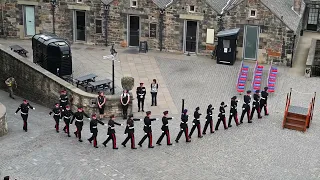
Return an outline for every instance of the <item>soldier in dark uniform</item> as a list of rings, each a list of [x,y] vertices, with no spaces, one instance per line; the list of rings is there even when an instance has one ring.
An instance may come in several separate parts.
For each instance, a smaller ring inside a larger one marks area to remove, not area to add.
[[[127,134],[127,138],[121,143],[124,147],[126,147],[126,143],[130,140],[129,139],[131,140],[131,149],[138,149],[135,146],[134,128],[134,121],[142,121],[142,119],[135,119],[133,118],[133,114],[130,114],[128,120],[127,119],[127,124],[124,134]]]
[[[251,92],[252,91],[248,90],[246,95],[244,95],[244,103],[242,107],[242,112],[240,122],[241,125],[243,123],[243,119],[245,115],[246,113],[247,115],[248,123],[252,123],[252,122],[250,118],[250,111],[251,107],[250,109],[251,95],[250,96]]]
[[[186,109],[184,109],[182,114],[181,116],[180,131],[175,141],[177,142],[175,143],[178,143],[181,136],[183,132],[185,133],[186,141],[187,142],[191,142],[190,138],[189,140],[188,131],[188,116],[187,114],[188,110]]]
[[[102,143],[106,148],[106,145],[111,139],[113,143],[113,149],[118,149],[116,145],[115,127],[115,125],[123,126],[123,125],[118,123],[113,120],[115,120],[115,116],[113,114],[112,116],[111,114],[110,119],[108,122],[108,138]]]
[[[54,108],[49,112],[49,116],[51,116],[52,112],[54,114],[53,117],[55,121],[56,124],[55,125],[56,132],[59,133],[59,123],[61,116],[61,111],[59,103],[56,103]]]
[[[127,112],[130,100],[130,95],[127,90],[123,90],[123,93],[121,95],[121,99],[120,99],[122,107],[123,113],[123,119],[127,119]]]
[[[265,87],[263,92],[262,90],[261,93],[260,108],[261,112],[263,108],[264,109],[265,115],[266,116],[268,116],[269,115],[267,105],[268,95],[269,95],[267,91],[268,89],[268,87]]]
[[[62,89],[61,94],[59,98],[59,100],[61,111],[61,120],[64,115],[64,112],[66,108],[66,107],[68,104],[68,98],[67,93],[64,89],[63,91]]]
[[[30,103],[26,100],[23,100],[23,103],[21,104],[20,105],[16,111],[15,113],[16,115],[19,111],[20,109],[21,111],[21,116],[23,120],[24,123],[23,128],[24,131],[27,132],[27,122],[29,109],[31,109],[35,110],[35,108],[29,104]]]
[[[68,137],[72,137],[70,135],[70,131],[69,127],[71,119],[71,118],[73,115],[74,114],[71,110],[69,105],[67,105],[66,108],[66,110],[65,110],[63,118],[65,123],[65,126],[63,130],[68,134]]]
[[[168,111],[165,111],[163,112],[164,116],[162,118],[162,122],[163,124],[161,128],[162,132],[161,136],[158,138],[160,139],[158,139],[156,144],[161,145],[161,142],[164,136],[166,135],[167,139],[167,145],[172,145],[172,144],[170,140],[170,134],[168,126],[168,120],[170,120],[174,118],[175,117],[167,117],[168,115]]]
[[[258,90],[257,89],[253,97],[252,112],[251,110],[250,120],[254,119],[253,118],[254,112],[257,111],[258,117],[258,119],[261,119],[262,117],[260,111],[260,93],[259,95],[260,91]]]
[[[97,143],[98,128],[97,127],[98,123],[102,125],[106,125],[103,122],[97,119],[96,114],[93,114],[90,122],[90,132],[92,133],[92,137],[87,140],[90,142],[91,145],[92,141],[94,141],[93,146],[96,148],[98,148]]]
[[[200,108],[198,107],[197,107],[194,113],[193,127],[192,128],[189,135],[189,137],[190,139],[196,127],[198,131],[198,138],[202,138],[203,136],[201,134],[201,129],[200,116],[203,114],[199,113]]]
[[[87,117],[90,120],[89,116],[84,112],[83,113],[83,108],[81,107],[79,107],[77,112],[75,113],[74,114],[70,124],[72,124],[74,120],[75,119],[76,119],[75,124],[77,129],[75,133],[74,131],[75,136],[78,137],[79,141],[79,142],[83,142],[81,138],[81,133],[83,125],[83,116]]]
[[[148,138],[149,139],[148,148],[154,148],[154,146],[152,144],[152,133],[151,122],[159,119],[157,118],[150,118],[151,114],[151,111],[148,111],[147,110],[146,115],[144,119],[144,124],[145,124],[143,129],[145,133],[145,135],[140,141],[138,144],[141,148],[142,146],[142,145],[146,138]]]
[[[212,110],[214,110],[214,109],[211,104],[210,104],[207,109],[207,114],[206,118],[207,120],[204,127],[203,131],[202,135],[203,133],[205,136],[207,128],[210,123],[210,132],[213,133],[214,133],[213,124],[213,120],[212,116],[213,114]]]
[[[105,105],[106,101],[106,97],[105,97],[103,92],[99,92],[99,94],[97,98],[97,102],[99,111],[99,118],[102,119],[104,115]]]
[[[219,118],[215,127],[215,131],[216,129],[217,131],[220,124],[222,120],[223,122],[224,128],[225,130],[229,128],[227,127],[226,123],[225,108],[228,106],[223,102],[222,101],[219,109],[219,114],[218,116]]]
[[[142,110],[143,113],[144,111],[144,102],[146,93],[146,89],[147,88],[143,87],[143,82],[142,84],[141,82],[139,87],[137,87],[136,91],[138,102],[138,112],[140,112],[140,107]]]
[[[233,96],[231,99],[230,114],[228,123],[228,127],[232,127],[231,122],[231,121],[233,117],[236,123],[236,126],[240,125],[239,124],[238,119],[237,108],[237,104],[239,101],[236,96]]]

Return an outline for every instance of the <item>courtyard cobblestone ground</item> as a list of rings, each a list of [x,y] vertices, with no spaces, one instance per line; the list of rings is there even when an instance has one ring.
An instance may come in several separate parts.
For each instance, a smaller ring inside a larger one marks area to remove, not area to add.
[[[27,180],[86,179],[128,179],[132,180],[153,179],[228,179],[258,180],[262,179],[283,180],[320,179],[320,165],[319,140],[320,130],[318,101],[311,126],[306,133],[281,128],[286,94],[293,87],[292,105],[307,106],[313,95],[304,93],[312,93],[320,88],[319,78],[307,78],[288,72],[289,68],[279,67],[279,73],[277,78],[276,93],[270,95],[269,104],[270,116],[260,119],[254,118],[253,124],[245,123],[239,127],[234,127],[224,131],[221,125],[219,131],[199,139],[194,135],[190,144],[186,144],[182,138],[179,143],[167,148],[164,140],[161,147],[157,146],[153,149],[146,148],[146,141],[143,147],[133,151],[128,147],[123,149],[120,144],[124,139],[124,127],[116,127],[118,150],[112,150],[110,143],[106,149],[101,144],[106,137],[107,130],[104,126],[99,127],[98,143],[102,146],[98,149],[94,149],[87,141],[80,143],[73,137],[69,138],[63,133],[57,134],[54,129],[54,121],[48,114],[50,110],[35,104],[36,110],[30,112],[29,123],[29,131],[26,133],[22,131],[22,121],[19,115],[14,116],[14,112],[23,99],[12,100],[8,98],[6,92],[0,91],[1,102],[8,108],[9,134],[0,138],[0,177],[10,175],[18,179]],[[130,54],[119,56],[121,63],[130,64],[130,72],[121,68],[122,72],[134,74],[130,63],[149,63],[153,68],[161,86],[166,87],[163,94],[165,100],[173,103],[177,111],[173,112],[175,119],[170,122],[171,139],[174,140],[179,130],[179,113],[181,106],[181,98],[186,100],[185,108],[189,109],[192,118],[194,109],[199,106],[203,115],[201,121],[203,126],[207,106],[211,103],[217,108],[222,100],[229,104],[230,98],[236,94],[236,80],[240,62],[236,62],[234,66],[218,65],[211,59],[153,52],[144,55]],[[156,120],[153,124],[153,141],[155,142],[161,133],[161,122]],[[136,122],[136,144],[144,134],[142,130],[144,122]],[[83,133],[84,140],[90,137],[88,126],[90,122],[85,122]],[[160,112],[171,105],[167,105],[157,108]],[[144,77],[149,66],[139,73]],[[135,113],[136,117],[143,117],[143,113]],[[214,110],[215,123],[217,119],[217,110]],[[81,54],[77,54],[76,59],[80,59]],[[237,111],[241,112],[240,103]],[[146,78],[151,81],[154,76]],[[125,55],[127,59],[121,60]],[[171,100],[167,99],[169,93]],[[138,74],[140,69],[136,67]],[[120,123],[126,123],[119,119]],[[76,129],[73,124],[72,130]],[[161,118],[158,114],[154,116]],[[265,69],[269,69],[266,64]],[[242,100],[242,96],[237,96]]]

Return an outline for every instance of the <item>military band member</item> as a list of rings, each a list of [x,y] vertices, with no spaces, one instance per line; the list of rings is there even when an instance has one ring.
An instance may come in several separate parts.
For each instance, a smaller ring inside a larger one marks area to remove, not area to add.
[[[184,134],[185,132],[186,142],[191,142],[190,138],[189,140],[188,131],[188,116],[187,114],[188,110],[186,109],[184,109],[182,114],[181,116],[180,131],[175,141],[177,142],[175,143],[178,143],[180,138],[183,132]]]
[[[103,92],[99,92],[99,94],[97,98],[97,102],[99,111],[99,118],[101,119],[105,118],[103,117],[104,115],[105,105],[106,101],[106,97],[105,97]]]
[[[59,100],[61,111],[61,120],[64,115],[64,112],[66,108],[66,107],[68,104],[68,96],[66,90],[62,90],[61,93],[60,98],[59,96]]]
[[[143,85],[143,82],[142,84],[141,82],[139,87],[137,87],[136,91],[138,102],[138,111],[139,113],[141,108],[142,112],[144,112],[144,102],[146,93],[146,89]]]
[[[162,122],[163,124],[161,128],[162,132],[162,133],[158,140],[157,140],[156,144],[161,145],[161,142],[164,136],[166,135],[167,139],[167,145],[172,145],[170,138],[170,134],[168,124],[168,120],[170,120],[174,118],[175,117],[167,117],[168,115],[168,111],[164,111],[163,113]]]
[[[98,128],[97,127],[98,123],[102,125],[103,125],[105,124],[101,121],[97,119],[96,114],[93,114],[90,122],[90,131],[92,134],[91,138],[88,139],[88,140],[90,143],[91,145],[92,141],[94,141],[93,144],[94,147],[97,148],[98,148],[97,143]]]
[[[123,113],[123,119],[127,119],[127,113],[130,100],[130,96],[127,90],[123,90],[123,94],[122,92],[121,97],[120,99],[122,107]]]
[[[236,123],[236,126],[240,125],[239,124],[238,119],[237,108],[237,104],[239,101],[236,96],[233,96],[231,99],[230,114],[228,123],[228,127],[232,127],[231,122],[231,121],[233,117]]]
[[[213,117],[213,112],[212,112],[214,109],[211,104],[210,104],[207,109],[207,114],[206,119],[207,119],[204,127],[203,132],[202,134],[204,135],[206,134],[206,130],[207,130],[209,123],[210,125],[210,132],[213,133],[214,133],[213,124],[213,120],[212,115]]]
[[[190,139],[196,127],[198,131],[198,138],[202,138],[203,136],[201,134],[201,129],[200,116],[203,114],[199,113],[200,108],[198,107],[197,107],[194,113],[193,127],[192,128],[189,135],[189,137]]]
[[[53,117],[55,121],[55,128],[57,133],[59,133],[59,123],[61,116],[61,111],[59,103],[56,103],[54,108],[49,112],[49,116],[51,116],[52,112],[54,114]]]
[[[67,104],[66,109],[64,112],[63,118],[65,123],[65,127],[63,129],[65,132],[66,133],[68,134],[68,137],[72,137],[70,135],[70,130],[69,126],[70,124],[71,118],[73,115],[72,109],[71,111],[69,104],[68,106]]]
[[[262,117],[260,111],[260,90],[256,90],[256,91],[253,97],[252,109],[250,117],[250,120],[254,119],[253,118],[254,112],[257,111],[258,117],[258,119],[261,119]]]
[[[118,123],[113,120],[115,120],[115,116],[113,115],[111,115],[107,125],[105,126],[108,126],[108,138],[102,143],[106,148],[106,145],[111,139],[113,144],[113,149],[118,149],[118,147],[116,145],[115,127],[115,125],[122,126],[124,125]]]
[[[78,137],[79,141],[79,142],[83,142],[81,138],[81,133],[83,125],[83,120],[84,116],[88,118],[90,120],[89,116],[84,112],[83,113],[83,108],[81,107],[79,107],[76,113],[74,113],[73,117],[70,124],[72,124],[74,120],[75,119],[76,119],[75,123],[77,130],[76,128],[76,132],[74,132],[75,136]]]
[[[142,119],[135,119],[133,118],[133,114],[130,114],[128,120],[127,119],[127,124],[124,134],[127,134],[127,138],[121,143],[124,147],[126,147],[126,143],[130,140],[131,140],[131,149],[138,149],[135,146],[134,128],[134,121],[142,121]]]
[[[23,125],[23,129],[26,133],[27,131],[27,122],[29,109],[31,109],[35,110],[35,108],[29,104],[30,103],[26,100],[23,100],[23,103],[21,104],[20,105],[16,111],[15,114],[17,114],[21,109],[21,116],[23,120],[24,124]]]
[[[269,115],[267,105],[268,95],[269,95],[267,91],[268,89],[268,87],[265,87],[263,92],[262,90],[261,93],[260,108],[261,112],[263,108],[264,109],[265,115],[266,116],[268,116]]]
[[[151,122],[154,121],[158,120],[158,118],[150,118],[151,114],[151,111],[147,111],[146,114],[145,118],[144,119],[144,124],[145,124],[143,129],[145,133],[145,135],[140,141],[138,144],[141,148],[142,146],[142,145],[146,138],[148,138],[149,139],[148,148],[154,148],[154,146],[152,144],[152,133]]]
[[[246,113],[247,115],[248,123],[252,123],[251,119],[250,118],[250,112],[251,106],[250,108],[251,98],[251,92],[252,91],[248,90],[246,95],[244,95],[244,103],[242,107],[242,112],[240,122],[241,125],[243,123],[243,119],[245,115]]]
[[[221,104],[219,110],[219,114],[218,116],[219,118],[216,125],[215,130],[218,130],[219,126],[222,120],[223,122],[224,128],[225,130],[228,129],[226,122],[225,109],[227,106],[224,102],[221,102]]]

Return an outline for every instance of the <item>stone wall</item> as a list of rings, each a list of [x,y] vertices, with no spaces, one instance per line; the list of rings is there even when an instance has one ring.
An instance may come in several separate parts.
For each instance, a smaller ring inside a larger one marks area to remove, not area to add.
[[[96,100],[97,96],[83,91],[79,89],[47,71],[33,63],[22,58],[17,54],[13,52],[1,45],[0,46],[0,82],[4,82],[7,78],[13,76],[16,80],[18,85],[18,89],[14,89],[14,93],[24,98],[49,108],[53,108],[54,104],[58,102],[59,92],[63,89],[67,89],[72,109],[75,110],[79,106],[83,106],[85,111],[90,114],[93,113],[98,113],[98,109],[96,104]],[[119,117],[122,113],[122,110],[120,102],[120,94],[116,95],[110,95],[106,96],[107,100],[106,107],[105,111],[107,116],[113,114]],[[131,101],[128,111],[128,113],[132,113],[132,103]],[[0,88],[5,89],[5,83],[0,83]]]
[[[287,65],[290,64],[291,59],[292,47],[294,32],[286,27],[284,23],[265,6],[258,0],[253,0],[249,1],[244,1],[237,6],[229,10],[224,19],[226,29],[233,28],[241,28],[241,30],[238,39],[238,46],[242,47],[243,43],[244,25],[255,25],[260,27],[259,44],[258,61],[261,63],[269,63],[272,61],[275,63]],[[251,9],[256,10],[256,17],[249,17],[249,13]]]
[[[8,128],[6,120],[6,109],[4,105],[0,103],[0,137],[8,133]]]
[[[206,44],[207,33],[207,29],[215,29],[215,35],[217,32],[218,27],[217,22],[217,13],[209,6],[208,6],[204,0],[176,0],[170,7],[166,9],[165,19],[164,24],[165,22],[164,41],[164,47],[169,51],[178,51],[183,52],[184,24],[184,20],[191,20],[198,21],[199,25],[198,40],[198,53],[202,54],[203,53],[211,53],[210,49],[211,44]],[[189,5],[195,6],[195,12],[189,12]],[[203,20],[196,20],[201,17],[203,17]],[[181,18],[181,15],[183,15],[186,17]]]
[[[105,43],[104,31],[102,26],[102,33],[96,33],[96,28],[95,19],[99,19],[103,21],[104,19],[103,3],[99,0],[88,0],[83,3],[77,3],[73,0],[59,0],[55,9],[55,29],[57,35],[66,39],[70,42],[74,42],[73,31],[73,17],[76,10],[86,12],[86,30],[85,28],[86,36],[86,43],[93,44],[101,44]],[[24,22],[24,7],[29,5],[35,7],[35,17],[36,33],[53,33],[53,28],[52,7],[49,0],[7,0],[7,2],[0,7],[0,12],[3,8],[4,20],[0,19],[0,25],[3,21],[6,28],[5,29],[5,33],[7,37],[13,37],[23,39],[31,37],[26,37],[25,33]]]

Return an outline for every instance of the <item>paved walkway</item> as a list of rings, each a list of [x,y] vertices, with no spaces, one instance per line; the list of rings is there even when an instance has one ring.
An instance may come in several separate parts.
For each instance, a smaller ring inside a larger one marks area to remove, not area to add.
[[[307,78],[290,71],[290,68],[279,67],[279,73],[277,78],[276,93],[270,95],[269,102],[270,115],[259,120],[255,117],[252,124],[245,123],[239,127],[233,127],[225,131],[221,128],[213,134],[208,134],[202,139],[196,138],[197,132],[193,135],[191,143],[187,144],[181,139],[179,143],[175,143],[170,148],[165,145],[151,149],[146,149],[146,144],[135,151],[121,147],[116,151],[112,150],[110,146],[97,149],[92,148],[88,142],[78,143],[75,137],[67,138],[64,133],[55,133],[53,120],[48,115],[49,109],[34,104],[36,111],[31,111],[29,129],[28,134],[22,131],[22,123],[20,117],[12,115],[22,99],[13,100],[8,98],[6,93],[0,91],[1,102],[8,107],[9,135],[0,138],[0,176],[11,175],[18,179],[29,180],[84,179],[128,179],[132,180],[153,179],[198,179],[227,180],[231,179],[244,180],[259,180],[263,179],[284,180],[319,179],[320,175],[319,161],[320,157],[319,148],[320,125],[318,121],[320,117],[318,109],[320,108],[317,97],[314,117],[311,126],[306,133],[281,128],[286,94],[292,87],[292,105],[307,107],[313,92],[320,89],[319,78]],[[206,107],[211,103],[215,107],[214,114],[214,123],[217,119],[218,109],[221,100],[230,105],[230,98],[236,94],[236,80],[240,61],[233,66],[219,65],[207,58],[192,56],[188,57],[180,55],[152,52],[145,54],[137,54],[128,49],[118,50],[121,64],[135,63],[136,68],[130,68],[130,74],[144,81],[149,81],[156,77],[160,82],[160,87],[166,87],[167,91],[162,89],[164,98],[167,102],[165,92],[169,92],[173,103],[180,111],[181,99],[186,99],[185,108],[189,109],[191,122],[194,110],[198,105],[202,114],[200,122],[203,126]],[[174,114],[175,119],[169,122],[172,141],[179,132],[180,114]],[[157,121],[152,124],[154,142],[161,135],[161,122]],[[144,135],[142,122],[136,122],[136,144]],[[99,125],[98,141],[99,145],[106,137],[107,129]],[[116,127],[118,145],[126,137],[122,135],[124,127]],[[90,137],[88,123],[85,122],[83,133],[84,139]],[[86,59],[97,59],[102,56],[95,55],[99,51],[97,46],[96,49],[90,51],[93,58]],[[155,74],[149,77],[143,73],[148,71],[151,65]],[[123,74],[129,74],[129,68],[122,68]],[[143,67],[139,64],[144,61],[151,63]],[[79,53],[84,50],[80,45],[76,45]],[[135,117],[143,117],[142,113]],[[120,118],[118,122],[125,123]],[[80,62],[81,58],[75,57]],[[241,102],[238,110],[240,113]],[[229,110],[227,107],[227,118]],[[244,99],[239,95],[240,100]],[[72,126],[72,130],[76,129]]]

